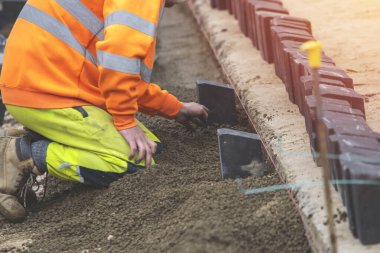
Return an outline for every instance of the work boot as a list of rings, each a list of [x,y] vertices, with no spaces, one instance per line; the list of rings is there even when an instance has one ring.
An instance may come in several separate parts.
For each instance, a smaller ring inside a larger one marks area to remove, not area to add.
[[[22,137],[29,133],[25,128],[19,129],[21,128],[12,128],[2,129],[1,127],[0,132],[0,137]]]
[[[0,213],[7,219],[14,222],[21,221],[26,218],[26,209],[18,202],[17,195],[32,173],[39,176],[41,174],[35,165],[32,158],[30,142],[27,137],[0,137]]]

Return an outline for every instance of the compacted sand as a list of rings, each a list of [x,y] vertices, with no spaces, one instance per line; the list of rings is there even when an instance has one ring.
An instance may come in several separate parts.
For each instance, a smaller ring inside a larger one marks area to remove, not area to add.
[[[308,242],[304,234],[302,223],[287,192],[274,192],[251,196],[245,196],[239,192],[235,181],[221,181],[219,170],[219,160],[216,133],[217,126],[213,126],[190,133],[177,124],[163,119],[143,117],[140,119],[162,140],[166,148],[165,152],[156,158],[158,165],[153,169],[123,178],[106,189],[96,189],[65,183],[49,178],[47,195],[44,202],[38,205],[31,213],[27,221],[21,224],[10,224],[0,221],[0,253],[18,249],[22,251],[39,252],[309,252]],[[164,21],[161,25],[159,56],[154,75],[154,80],[185,101],[195,100],[195,79],[209,79],[223,81],[221,71],[186,6],[174,8],[166,13]],[[272,185],[281,183],[277,175],[270,171],[263,179],[251,178],[243,181],[244,187],[256,187]],[[239,125],[234,127],[241,130],[250,131],[245,117],[240,116]],[[14,123],[8,116],[6,127]]]

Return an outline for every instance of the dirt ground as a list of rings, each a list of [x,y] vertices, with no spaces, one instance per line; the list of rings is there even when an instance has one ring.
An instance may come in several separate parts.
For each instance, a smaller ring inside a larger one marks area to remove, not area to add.
[[[141,120],[161,139],[165,146],[165,152],[156,159],[158,164],[155,168],[127,176],[105,189],[97,189],[59,182],[50,177],[45,201],[32,211],[27,221],[21,224],[11,224],[0,221],[0,252],[8,252],[14,250],[36,252],[310,252],[301,221],[287,193],[283,191],[266,193],[252,196],[245,196],[239,192],[236,184],[233,180],[221,181],[219,169],[219,160],[216,133],[217,126],[212,126],[190,133],[176,123],[161,119],[142,116]],[[167,11],[160,32],[159,58],[155,69],[154,80],[184,101],[191,101],[195,99],[195,79],[209,79],[223,81],[221,71],[190,13],[183,5]],[[282,183],[273,171],[263,178],[250,178],[243,181],[244,187],[259,187]],[[233,128],[249,131],[248,124],[242,116],[239,125]],[[8,117],[8,125],[13,123]]]

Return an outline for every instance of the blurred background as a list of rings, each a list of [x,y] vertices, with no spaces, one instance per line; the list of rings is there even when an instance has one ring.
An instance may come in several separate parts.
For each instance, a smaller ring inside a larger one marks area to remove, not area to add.
[[[4,50],[6,43],[8,37],[13,25],[26,1],[27,0],[0,0],[0,75],[2,67],[4,55]],[[0,127],[3,123],[5,111],[5,107],[2,101],[1,93],[0,96]]]

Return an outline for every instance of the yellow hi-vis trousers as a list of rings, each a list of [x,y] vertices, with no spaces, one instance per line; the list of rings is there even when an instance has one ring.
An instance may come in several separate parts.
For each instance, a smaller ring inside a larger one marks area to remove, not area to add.
[[[49,173],[61,179],[73,181],[98,186],[106,186],[113,181],[117,180],[125,174],[132,173],[140,169],[145,167],[144,161],[139,164],[128,159],[130,152],[130,148],[128,144],[119,132],[114,127],[111,115],[99,108],[94,106],[82,106],[73,108],[53,109],[35,109],[10,105],[6,105],[8,111],[16,120],[29,129],[41,135],[51,141],[47,148],[46,157],[47,169]],[[159,143],[159,139],[146,128],[140,122],[139,125],[147,136],[153,141]]]

